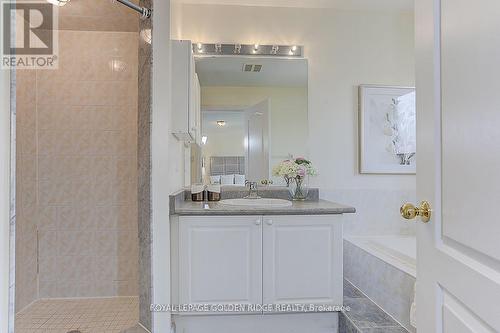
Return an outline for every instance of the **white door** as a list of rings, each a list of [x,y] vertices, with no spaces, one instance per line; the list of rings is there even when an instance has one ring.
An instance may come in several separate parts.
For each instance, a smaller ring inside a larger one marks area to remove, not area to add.
[[[269,101],[265,100],[245,110],[245,119],[247,127],[246,150],[246,179],[253,181],[257,181],[269,178],[269,111]]]
[[[424,333],[500,332],[500,221],[496,210],[500,202],[500,2],[496,0],[417,0],[416,5],[416,30],[417,146],[419,162],[417,172],[417,194],[419,199],[430,201],[433,215],[427,224],[417,218],[418,255],[417,262],[417,331]]]
[[[263,233],[263,304],[323,304],[342,305],[342,228],[341,215],[289,216],[264,216]]]
[[[179,297],[180,304],[261,304],[262,300],[262,228],[261,224],[262,218],[257,216],[212,216],[195,216],[191,217],[181,216],[179,220]]]

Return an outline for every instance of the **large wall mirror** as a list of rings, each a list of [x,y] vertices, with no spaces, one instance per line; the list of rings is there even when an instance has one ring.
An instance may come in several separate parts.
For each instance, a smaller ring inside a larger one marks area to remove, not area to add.
[[[195,66],[201,88],[201,125],[202,141],[201,146],[191,150],[192,177],[206,183],[219,183],[223,185],[245,185],[245,180],[256,181],[271,179],[275,185],[283,184],[283,180],[272,176],[272,167],[286,158],[308,155],[308,66],[306,58],[294,59],[271,57],[229,56],[207,57],[195,57]]]

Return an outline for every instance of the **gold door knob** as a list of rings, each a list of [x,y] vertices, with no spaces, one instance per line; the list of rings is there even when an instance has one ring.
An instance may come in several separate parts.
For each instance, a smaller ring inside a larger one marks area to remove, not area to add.
[[[430,204],[426,201],[422,201],[420,205],[420,207],[415,207],[413,204],[407,203],[401,206],[400,211],[402,217],[406,219],[413,219],[417,216],[421,217],[422,222],[426,223],[430,221],[431,215],[431,209]]]

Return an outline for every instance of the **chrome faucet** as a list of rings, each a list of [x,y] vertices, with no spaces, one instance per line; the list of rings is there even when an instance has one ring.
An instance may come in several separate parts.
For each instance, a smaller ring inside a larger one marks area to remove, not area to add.
[[[249,192],[248,196],[244,197],[246,199],[260,199],[260,196],[258,196],[257,182],[253,182],[246,180],[245,182],[245,186],[249,185]]]

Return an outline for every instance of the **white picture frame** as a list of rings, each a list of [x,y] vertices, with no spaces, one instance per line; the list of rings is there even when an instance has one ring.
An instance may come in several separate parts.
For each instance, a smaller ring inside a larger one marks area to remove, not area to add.
[[[416,120],[415,87],[373,85],[360,85],[358,93],[359,103],[359,173],[364,174],[416,174]]]

